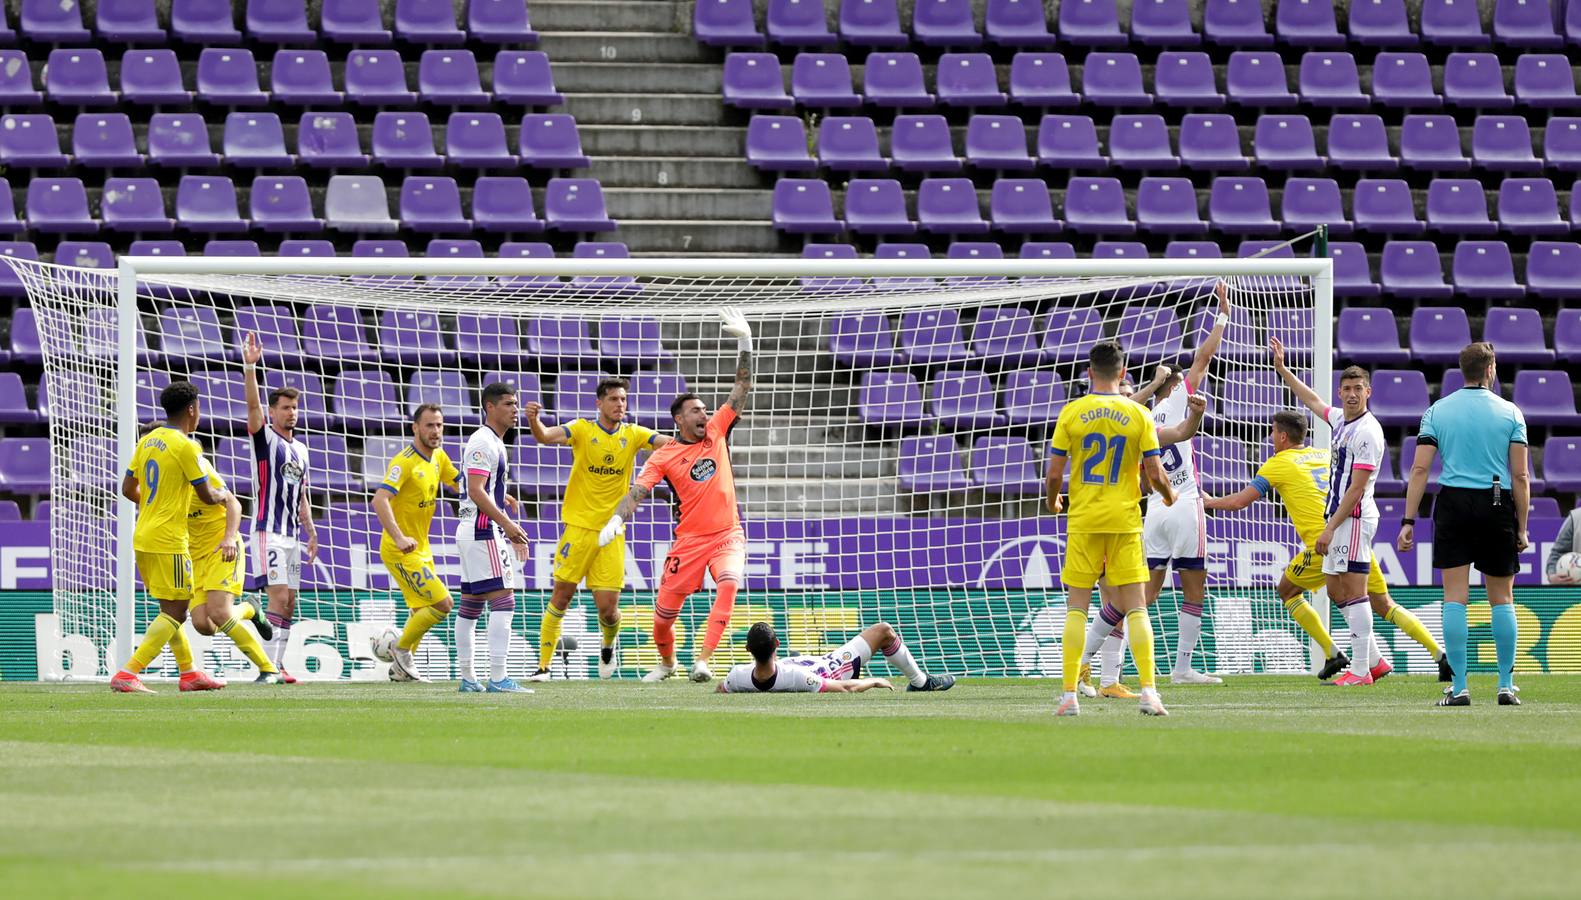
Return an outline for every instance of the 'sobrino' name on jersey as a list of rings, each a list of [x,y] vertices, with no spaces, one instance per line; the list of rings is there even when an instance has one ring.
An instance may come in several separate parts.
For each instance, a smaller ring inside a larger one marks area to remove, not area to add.
[[[1140,460],[1145,456],[1159,454],[1158,437],[1147,410],[1128,399],[1112,394],[1090,394],[1067,404],[1058,416],[1051,451],[1069,458],[1069,527],[1072,534],[1140,534],[1142,526],[1140,511]]]
[[[489,427],[485,426],[478,429],[469,439],[463,451],[463,476],[485,475],[484,490],[501,510],[505,506],[507,453],[503,440]],[[464,497],[460,506],[460,514],[464,522],[470,520],[474,531],[474,537],[479,540],[486,540],[492,537],[493,523],[472,500],[469,492],[464,491]]]
[[[1171,486],[1178,498],[1192,498],[1198,495],[1198,485],[1192,444],[1189,440],[1161,446],[1160,460]],[[1166,397],[1157,402],[1151,416],[1156,427],[1162,428],[1173,427],[1185,421],[1189,394],[1184,384],[1178,386]]]
[[[300,440],[284,438],[267,424],[252,435],[255,460],[258,471],[258,490],[254,513],[254,530],[295,538],[300,535],[300,505],[308,478],[309,456],[307,446]]]
[[[1366,477],[1366,487],[1356,508],[1351,513],[1352,517],[1376,519],[1379,513],[1374,497],[1377,470],[1385,451],[1385,440],[1381,425],[1371,412],[1364,413],[1353,420],[1347,421],[1342,407],[1332,407],[1327,414],[1327,420],[1332,430],[1332,464],[1328,501],[1325,507],[1325,515],[1330,517],[1334,515],[1343,497],[1350,489],[1355,478]]]

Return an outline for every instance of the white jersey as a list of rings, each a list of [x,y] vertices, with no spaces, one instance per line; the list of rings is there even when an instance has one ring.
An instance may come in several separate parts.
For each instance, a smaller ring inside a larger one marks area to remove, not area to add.
[[[1197,475],[1191,441],[1186,441],[1162,446],[1160,456],[1161,464],[1175,494],[1178,499],[1189,500],[1196,498],[1199,494]],[[1152,411],[1153,422],[1156,428],[1172,427],[1180,424],[1186,420],[1188,407],[1187,402],[1189,394],[1183,382],[1166,397],[1156,402]]]
[[[1332,430],[1330,486],[1325,511],[1325,517],[1333,517],[1341,499],[1351,487],[1355,470],[1362,469],[1367,480],[1365,490],[1357,507],[1350,514],[1352,518],[1378,520],[1379,512],[1374,495],[1377,473],[1385,452],[1385,438],[1380,422],[1368,411],[1350,422],[1346,420],[1344,407],[1329,407],[1325,417]]]
[[[504,441],[487,425],[476,430],[468,440],[463,451],[461,468],[464,476],[485,475],[484,490],[501,510],[505,507],[507,468],[507,455]],[[466,524],[470,523],[472,537],[477,540],[488,540],[494,536],[493,523],[473,502],[468,491],[464,487],[460,510],[461,527],[458,531],[458,537],[467,533]]]
[[[309,455],[306,445],[301,440],[282,437],[269,423],[251,435],[258,478],[254,515],[254,533],[275,534],[294,539],[300,536],[300,504],[308,483]]]
[[[795,692],[823,692],[826,688],[826,679],[811,666],[790,664],[786,660],[776,663],[774,679],[765,686],[760,686],[753,676],[754,664],[743,664],[731,667],[722,684],[726,693]]]

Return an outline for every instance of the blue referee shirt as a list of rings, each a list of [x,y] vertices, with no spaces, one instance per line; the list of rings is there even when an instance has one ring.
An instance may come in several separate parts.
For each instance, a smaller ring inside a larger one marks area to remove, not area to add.
[[[1512,482],[1508,461],[1508,448],[1511,443],[1527,444],[1527,435],[1525,418],[1517,406],[1485,388],[1464,387],[1431,405],[1421,419],[1418,443],[1436,446],[1444,467],[1439,482],[1440,486],[1477,489],[1490,487],[1495,476],[1507,490]],[[1401,459],[1402,469],[1409,469],[1412,460]]]

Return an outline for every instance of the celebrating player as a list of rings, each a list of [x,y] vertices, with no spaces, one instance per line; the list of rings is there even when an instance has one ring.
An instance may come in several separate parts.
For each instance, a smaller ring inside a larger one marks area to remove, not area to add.
[[[716,689],[717,693],[788,692],[861,692],[877,687],[894,690],[885,678],[860,679],[861,672],[876,650],[883,653],[887,661],[907,675],[909,682],[908,691],[945,691],[954,686],[955,678],[949,675],[927,675],[917,664],[891,625],[883,622],[871,626],[833,652],[819,656],[797,655],[775,662],[778,640],[772,625],[765,621],[756,623],[748,631],[747,648],[756,663],[733,666]]]
[[[253,548],[260,575],[264,577],[268,599],[267,620],[275,632],[268,644],[269,655],[285,683],[296,683],[283,666],[298,597],[302,565],[311,563],[318,547],[308,492],[309,455],[306,445],[295,437],[301,392],[292,387],[276,387],[268,393],[267,417],[262,401],[256,368],[264,351],[256,334],[248,333],[243,345],[244,389],[248,410],[248,431],[251,436],[258,479],[253,528]]]
[[[615,647],[621,624],[619,594],[625,580],[625,554],[623,533],[607,544],[599,544],[599,532],[630,486],[630,473],[638,451],[663,447],[674,439],[637,424],[625,422],[628,382],[622,378],[605,378],[596,386],[597,421],[579,419],[549,429],[540,422],[541,404],[532,400],[524,407],[533,436],[540,444],[571,445],[574,459],[562,503],[562,521],[566,527],[557,544],[554,587],[541,624],[539,665],[531,681],[548,681],[550,663],[560,637],[564,615],[579,584],[585,579],[598,611],[601,640],[599,677],[612,678],[616,668]]]
[[[133,545],[136,563],[147,593],[159,603],[160,613],[151,623],[131,658],[110,681],[111,691],[153,693],[137,676],[156,658],[167,643],[187,644],[179,632],[191,602],[193,569],[187,520],[194,495],[206,505],[224,504],[229,492],[214,489],[202,464],[200,451],[190,437],[199,422],[199,395],[192,383],[176,380],[162,390],[159,401],[167,417],[165,424],[141,438],[122,480],[121,494],[138,506]]]
[[[674,621],[688,597],[702,586],[705,569],[713,574],[718,592],[709,616],[703,648],[695,657],[690,679],[700,683],[712,678],[708,663],[728,624],[745,566],[745,541],[738,513],[728,437],[746,403],[752,384],[752,333],[742,312],[729,308],[721,314],[723,334],[737,338],[738,362],[734,386],[723,406],[713,416],[698,396],[688,393],[675,397],[670,410],[677,427],[677,440],[652,453],[633,486],[599,534],[599,546],[607,546],[623,534],[624,523],[661,480],[667,483],[679,502],[679,519],[675,528],[675,541],[666,557],[653,620],[653,637],[662,661],[642,679],[654,683],[670,677],[678,667],[674,649]]]
[[[389,675],[392,681],[428,682],[417,667],[412,654],[426,633],[452,610],[452,598],[435,571],[429,540],[430,527],[441,487],[458,494],[461,475],[442,447],[444,423],[442,407],[427,402],[417,407],[412,416],[413,443],[393,456],[372,501],[383,530],[379,557],[400,589],[410,614],[394,649]]]
[[[1316,391],[1299,380],[1286,366],[1284,347],[1276,336],[1268,341],[1275,370],[1303,404],[1325,420],[1333,430],[1331,464],[1324,526],[1310,544],[1320,559],[1328,594],[1342,611],[1351,634],[1350,669],[1333,683],[1343,686],[1364,686],[1375,682],[1370,667],[1372,632],[1372,608],[1368,602],[1367,583],[1372,561],[1372,540],[1377,528],[1379,513],[1374,498],[1375,475],[1386,451],[1382,426],[1367,409],[1371,391],[1369,372],[1355,365],[1340,372],[1340,407],[1330,407]]]
[[[520,409],[514,386],[501,382],[486,384],[481,396],[484,423],[469,439],[463,451],[466,491],[460,506],[456,540],[462,568],[461,600],[455,639],[461,676],[460,693],[489,692],[532,693],[507,676],[507,656],[515,607],[514,592],[521,561],[525,561],[527,534],[506,512],[514,512],[517,503],[507,490],[507,455],[504,438],[515,429]],[[474,646],[476,626],[486,604],[490,612],[487,630],[491,671],[486,687],[478,682],[474,673]]]
[[[1148,715],[1168,715],[1154,686],[1152,630],[1145,611],[1142,584],[1148,580],[1141,539],[1139,464],[1166,505],[1175,502],[1173,491],[1161,465],[1157,432],[1141,407],[1118,393],[1125,374],[1125,353],[1117,342],[1109,340],[1096,343],[1089,352],[1090,393],[1065,405],[1056,423],[1046,481],[1048,509],[1058,515],[1064,506],[1060,492],[1068,457],[1072,467],[1068,532],[1061,580],[1067,591],[1068,608],[1062,635],[1064,648],[1081,646],[1087,626],[1091,591],[1101,575],[1106,578],[1125,617],[1127,636],[1141,679],[1140,711]],[[1063,694],[1055,715],[1078,715],[1077,686],[1081,655],[1068,651],[1063,658]]]

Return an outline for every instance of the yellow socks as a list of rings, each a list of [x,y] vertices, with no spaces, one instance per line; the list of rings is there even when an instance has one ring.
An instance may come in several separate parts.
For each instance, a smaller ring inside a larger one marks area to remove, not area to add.
[[[548,669],[561,634],[565,611],[556,608],[551,604],[546,605],[540,629],[540,654],[538,668],[543,669]]]
[[[1433,638],[1421,621],[1412,613],[1399,605],[1393,605],[1385,618],[1429,651],[1433,659],[1438,659],[1443,653],[1441,647]]]
[[[621,627],[621,621],[618,619],[612,622],[606,622],[601,616],[599,622],[602,641],[602,646],[606,648],[613,647],[618,639],[619,632]]]
[[[1062,666],[1063,688],[1066,693],[1076,692],[1081,664],[1081,648],[1084,648],[1088,618],[1087,610],[1067,609],[1062,635]]]
[[[276,668],[264,652],[260,643],[251,631],[241,626],[242,618],[234,615],[231,619],[219,626],[218,631],[228,636],[242,653],[263,673],[275,673]]]
[[[427,632],[444,619],[445,615],[431,606],[423,606],[411,612],[397,643],[398,648],[409,651],[415,650],[422,638]]]
[[[1336,651],[1335,645],[1317,613],[1304,596],[1297,596],[1285,602],[1285,607],[1294,621],[1301,626],[1308,636],[1319,644],[1326,658],[1332,658]]]
[[[1138,670],[1141,688],[1151,688],[1155,687],[1154,650],[1154,638],[1149,619],[1144,609],[1134,609],[1126,612],[1126,626],[1128,640],[1134,662]]]
[[[180,629],[180,623],[162,611],[150,624],[143,639],[126,665],[125,670],[134,674],[142,672],[159,654],[166,645]]]
[[[194,663],[191,645],[183,627],[177,626],[168,643],[178,667],[178,671],[183,674],[193,671]]]

